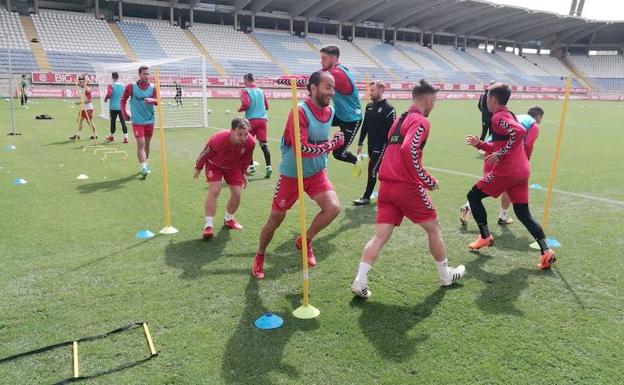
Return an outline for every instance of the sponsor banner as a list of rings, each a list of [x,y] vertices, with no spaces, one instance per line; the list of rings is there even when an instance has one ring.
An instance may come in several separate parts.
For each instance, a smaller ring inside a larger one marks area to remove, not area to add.
[[[43,72],[33,72],[31,78],[33,84],[75,84],[77,74],[71,73]],[[207,87],[243,88],[244,84],[242,78],[233,78],[207,77],[206,80]],[[442,90],[455,91],[481,91],[488,86],[477,84],[439,83],[433,83]],[[193,76],[176,77],[164,75],[161,78],[161,83],[165,86],[171,86],[175,80],[182,85],[201,86],[201,77]],[[543,87],[521,86],[511,86],[513,92],[540,93],[564,93],[565,89],[562,87]],[[263,88],[289,88],[289,86],[284,84],[279,84],[272,78],[260,78],[256,79],[256,86]],[[411,90],[415,83],[403,82],[385,82],[386,90]],[[108,74],[99,76],[100,78],[93,74],[86,74],[88,84],[110,83]],[[128,83],[136,81],[136,76],[122,75],[121,82]],[[589,90],[582,88],[573,88],[570,93],[577,94],[587,94]],[[356,87],[361,90],[366,90],[366,81],[356,81]]]
[[[29,88],[28,93],[29,97],[42,98],[63,98],[67,99],[78,98],[75,87],[70,86],[38,85],[34,85]],[[478,99],[482,92],[475,90],[467,90],[447,91],[443,90],[438,93],[438,99],[453,100],[461,100]],[[206,93],[208,98],[222,98],[239,99],[241,91],[237,88],[224,88],[216,87],[214,88],[209,88]],[[560,94],[528,93],[515,93],[512,99],[521,100],[563,100],[564,95]],[[594,100],[617,101],[624,101],[624,96],[612,95],[597,95],[578,94],[570,96],[571,100]],[[268,99],[290,99],[292,93],[287,89],[266,89],[265,94]],[[403,90],[390,90],[385,92],[385,97],[392,100],[407,100],[411,99],[411,91]],[[172,99],[175,95],[175,89],[162,88],[161,93],[162,98]],[[182,98],[202,98],[202,93],[197,90],[193,91],[185,91]],[[100,97],[100,91],[98,87],[92,87],[93,100]],[[298,96],[301,100],[308,96],[307,91],[303,89],[298,89]],[[365,96],[363,92],[360,97],[365,101]]]

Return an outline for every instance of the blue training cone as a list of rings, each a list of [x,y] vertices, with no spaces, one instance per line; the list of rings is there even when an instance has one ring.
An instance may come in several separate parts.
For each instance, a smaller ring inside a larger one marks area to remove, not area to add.
[[[149,239],[155,236],[155,234],[148,230],[142,230],[138,232],[137,232],[135,236],[135,238],[140,239]]]
[[[12,181],[13,186],[14,185],[23,185],[27,183],[27,181],[25,179],[19,178]]]
[[[562,246],[560,242],[553,238],[546,238],[546,243],[549,248],[559,248]],[[535,242],[531,244],[530,245],[531,248],[539,250],[540,248],[537,242]]]
[[[529,188],[539,190],[543,189],[541,185],[539,184],[531,184],[529,187]]]
[[[282,318],[279,316],[269,312],[270,313],[266,313],[257,319],[254,323],[257,328],[264,330],[276,329],[282,326],[284,322]]]

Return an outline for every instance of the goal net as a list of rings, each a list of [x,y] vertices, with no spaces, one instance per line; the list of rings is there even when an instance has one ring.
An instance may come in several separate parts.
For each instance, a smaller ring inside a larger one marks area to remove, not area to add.
[[[111,75],[113,71],[119,73],[119,81],[125,85],[135,83],[138,79],[138,68],[143,65],[148,66],[152,84],[156,84],[156,68],[158,68],[164,128],[201,127],[208,127],[208,119],[206,81],[206,67],[205,58],[199,57],[172,58],[157,60],[147,60],[131,63],[96,63],[92,64],[95,69],[100,91],[101,109],[99,116],[109,120],[109,103],[104,101],[108,86],[111,82]],[[127,108],[130,115],[132,114],[129,102]]]

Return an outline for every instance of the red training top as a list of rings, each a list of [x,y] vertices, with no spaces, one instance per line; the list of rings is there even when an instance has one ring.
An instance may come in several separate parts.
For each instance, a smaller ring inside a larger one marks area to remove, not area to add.
[[[523,143],[523,139],[526,134],[526,130],[515,118],[506,106],[501,106],[494,113],[492,119],[492,143],[480,142],[476,147],[487,152],[496,153],[501,160],[492,168],[492,173],[503,177],[520,178],[528,178],[530,174],[530,168],[525,147]]]
[[[422,156],[424,147],[430,131],[430,124],[428,120],[415,106],[411,106],[408,110],[408,114],[404,120],[399,133],[404,137],[402,144],[387,144],[379,173],[379,181],[398,182],[420,185],[430,190],[437,184],[437,180],[426,171],[422,164]],[[388,140],[392,136],[401,118],[397,118],[393,124],[389,131]]]
[[[123,116],[125,120],[129,120],[129,116],[126,110],[126,105],[128,100],[132,95],[133,83],[131,83],[126,85],[124,92],[121,99],[121,109]],[[157,94],[157,90],[155,86],[154,88],[152,98],[152,100],[144,99],[150,104],[156,105],[156,101],[158,97]],[[145,90],[149,87],[150,83],[144,83],[139,80],[136,83],[141,90]]]
[[[333,67],[327,70],[327,71],[331,73],[335,80],[335,90],[341,94],[346,95],[351,95],[353,92],[353,87],[350,80],[346,74],[341,68],[337,67]]]
[[[248,134],[245,144],[234,144],[231,140],[231,130],[223,130],[211,136],[203,150],[198,157],[195,166],[195,170],[200,170],[210,163],[222,169],[234,169],[239,168],[244,172],[251,163],[253,151],[255,146],[255,142],[252,135]]]

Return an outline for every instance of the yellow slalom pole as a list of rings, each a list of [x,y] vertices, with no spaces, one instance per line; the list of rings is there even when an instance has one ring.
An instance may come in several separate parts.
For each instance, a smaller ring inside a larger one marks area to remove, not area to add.
[[[307,257],[308,259],[307,240],[305,214],[305,209],[303,179],[303,172],[301,150],[301,144],[298,107],[297,84],[296,79],[291,79],[292,104],[293,120],[294,147],[295,151],[297,175],[299,203],[300,228],[302,241],[302,247],[303,285],[303,305],[293,311],[293,315],[298,318],[305,319],[309,319],[317,317],[321,312],[309,304],[309,279]]]
[[[148,346],[149,351],[151,356],[155,356],[159,353],[155,350],[151,335],[147,326],[147,323],[142,323],[144,333]]]
[[[161,161],[164,205],[164,221],[165,227],[160,232],[160,234],[174,234],[179,231],[171,225],[170,206],[167,166],[167,157],[164,134],[164,128],[162,111],[161,94],[159,75],[159,71],[158,67],[154,67],[155,82],[155,86],[157,93],[157,114],[161,152]]]
[[[556,177],[562,139],[567,113],[572,77],[570,74],[566,81],[565,91],[563,105],[561,112],[560,123],[557,136],[555,151],[553,157],[550,176],[547,190],[545,207],[541,224],[544,230],[545,230],[548,224],[549,212],[551,204],[552,192]]]
[[[78,345],[77,341],[74,341],[72,345],[72,378],[78,378],[79,376],[79,371],[78,350]]]

